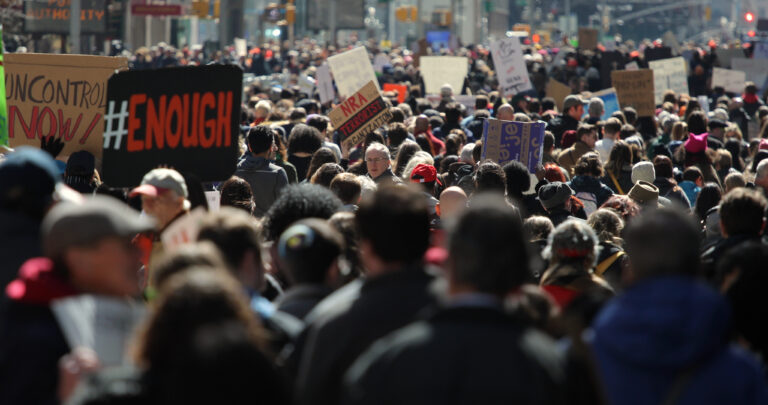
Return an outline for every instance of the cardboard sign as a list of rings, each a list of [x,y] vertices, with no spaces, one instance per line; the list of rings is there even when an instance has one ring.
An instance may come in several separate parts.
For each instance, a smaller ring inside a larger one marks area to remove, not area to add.
[[[732,69],[744,72],[746,75],[746,80],[754,82],[759,89],[762,90],[766,88],[766,80],[768,80],[768,59],[758,59],[736,58],[732,58]]]
[[[407,85],[401,85],[389,83],[385,83],[387,84],[383,84],[383,91],[393,91],[397,93],[397,97],[398,103],[404,103],[406,97],[408,93]]]
[[[103,140],[103,180],[112,187],[131,187],[139,184],[144,174],[161,165],[167,165],[179,171],[195,174],[204,182],[223,181],[234,173],[239,152],[238,142],[240,113],[239,109],[242,90],[242,69],[231,65],[210,65],[206,66],[171,68],[147,71],[130,71],[117,74],[109,80]]]
[[[316,76],[317,80],[317,88],[321,103],[324,104],[333,100],[335,96],[335,93],[331,76],[328,64],[325,63],[317,68]]]
[[[606,120],[611,117],[613,113],[621,109],[618,101],[618,97],[615,88],[609,88],[592,94],[592,97],[596,97],[601,99],[604,104],[604,112],[602,116],[601,115],[601,120]]]
[[[713,68],[712,81],[712,88],[720,86],[724,88],[726,92],[736,93],[739,94],[744,90],[746,80],[746,76],[745,72],[735,70],[731,70],[719,68]]]
[[[672,90],[679,95],[684,94],[689,94],[687,78],[687,63],[681,56],[674,58],[658,60],[649,62],[649,67],[654,71],[655,102],[657,105],[662,103],[663,95],[666,90]]]
[[[443,56],[422,56],[420,64],[420,70],[425,86],[425,90],[427,94],[439,94],[442,86],[447,83],[453,87],[454,94],[460,94],[466,77],[468,72],[468,61],[466,57]]]
[[[592,50],[597,48],[598,42],[598,30],[593,28],[584,27],[580,27],[578,33],[578,40],[579,48],[586,50]]]
[[[615,71],[611,72],[611,77],[613,86],[616,90],[621,107],[631,106],[637,110],[638,116],[654,116],[655,112],[653,71],[649,69],[643,69],[635,71]]]
[[[568,86],[557,81],[553,79],[550,79],[547,84],[545,92],[547,96],[554,98],[556,104],[559,111],[563,112],[563,104],[566,97],[572,93],[572,89]]]
[[[542,122],[525,123],[492,119],[488,119],[484,121],[483,133],[482,160],[489,159],[502,165],[510,161],[517,160],[527,167],[530,173],[535,173],[538,165],[541,161],[546,123]]]
[[[332,56],[328,58],[328,63],[333,74],[339,93],[341,97],[349,97],[368,83],[368,82],[373,81],[378,91],[378,81],[365,48],[361,46],[337,55]]]
[[[89,348],[95,351],[102,366],[116,366],[130,363],[126,359],[126,350],[133,339],[137,328],[142,322],[146,315],[146,307],[141,303],[130,299],[126,299],[95,295],[77,295],[70,297],[56,300],[52,302],[51,308],[54,316],[61,329],[65,339],[70,348],[83,347]]]
[[[499,87],[504,97],[511,97],[521,92],[532,89],[532,86],[524,60],[520,42],[517,38],[505,38],[491,43],[491,50],[496,73],[499,81]]]
[[[46,34],[55,33],[68,34],[70,26],[70,15],[71,1],[55,0],[24,0],[24,33],[42,33]],[[106,0],[81,0],[81,33],[97,34],[106,32],[108,18]]]
[[[65,157],[79,150],[86,150],[99,158],[101,154],[103,123],[102,117],[105,111],[107,96],[107,80],[117,70],[127,68],[127,59],[83,55],[31,54],[7,54],[5,58],[5,83],[8,112],[9,141],[11,147],[26,145],[39,147],[42,137],[52,136],[63,139],[65,146],[60,156]]]
[[[645,58],[648,62],[657,60],[666,59],[672,58],[671,48],[667,46],[661,46],[663,47],[645,48]]]
[[[333,126],[340,135],[342,142],[350,147],[361,142],[364,137],[389,121],[391,114],[388,109],[376,86],[373,82],[369,82],[359,90],[330,112],[329,117]]]

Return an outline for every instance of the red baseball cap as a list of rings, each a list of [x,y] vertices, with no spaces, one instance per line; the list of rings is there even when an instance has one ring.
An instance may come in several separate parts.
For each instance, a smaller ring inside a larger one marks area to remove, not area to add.
[[[436,182],[442,186],[442,184],[437,177],[437,173],[435,167],[431,165],[425,164],[418,164],[413,170],[410,177],[412,182],[417,183],[427,183]]]

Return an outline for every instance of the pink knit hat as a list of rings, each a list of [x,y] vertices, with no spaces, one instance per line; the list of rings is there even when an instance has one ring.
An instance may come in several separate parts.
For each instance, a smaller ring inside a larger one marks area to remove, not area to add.
[[[685,151],[691,153],[697,153],[704,152],[707,148],[707,143],[708,133],[704,133],[697,135],[690,133],[688,138],[684,144]]]

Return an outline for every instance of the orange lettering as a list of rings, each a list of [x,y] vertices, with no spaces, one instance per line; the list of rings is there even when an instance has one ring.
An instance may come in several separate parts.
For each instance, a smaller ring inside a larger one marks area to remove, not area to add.
[[[186,148],[193,147],[198,145],[198,135],[197,131],[198,125],[198,109],[200,98],[200,93],[193,93],[193,100],[191,112],[192,112],[191,123],[192,121],[192,128],[187,132],[185,131],[182,141],[182,145]]]
[[[205,120],[207,109],[215,107],[216,99],[212,92],[207,92],[203,94],[200,104],[198,121],[199,119],[199,129],[198,127],[200,142],[200,146],[204,148],[210,148],[215,143],[215,133],[216,119],[211,119]],[[208,129],[206,134],[206,128]]]
[[[231,91],[229,92],[219,92],[218,99],[218,109],[216,126],[218,131],[218,136],[216,140],[216,146],[218,147],[222,146],[222,137],[224,142],[224,146],[231,146],[231,127],[232,105],[232,100],[233,96]]]
[[[127,145],[127,150],[130,152],[136,152],[144,149],[144,142],[135,139],[135,131],[141,127],[141,120],[136,118],[136,109],[137,105],[144,104],[147,98],[146,94],[135,94],[130,96],[129,103],[128,134]]]
[[[171,97],[167,112],[167,115],[165,119],[165,133],[167,137],[167,143],[169,148],[176,148],[178,145],[181,138],[182,130],[182,106],[181,99],[177,94]],[[171,127],[174,116],[175,112],[176,131],[172,131]]]
[[[149,99],[147,104],[146,121],[146,134],[145,138],[147,150],[152,149],[152,140],[154,137],[157,149],[163,149],[164,145],[164,119],[166,115],[166,96],[164,95],[160,97],[158,104],[159,111],[155,110],[155,105],[153,100]]]

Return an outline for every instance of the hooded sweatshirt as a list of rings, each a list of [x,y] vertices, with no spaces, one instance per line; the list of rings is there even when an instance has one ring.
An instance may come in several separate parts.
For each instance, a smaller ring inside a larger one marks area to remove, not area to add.
[[[758,362],[744,351],[729,344],[730,310],[724,298],[708,287],[684,276],[669,276],[645,280],[631,287],[604,307],[593,323],[594,336],[591,344],[596,358],[597,368],[609,404],[635,405],[665,403],[676,381],[684,380],[677,404],[768,404],[766,384]],[[691,377],[686,380],[681,376],[688,369]]]

